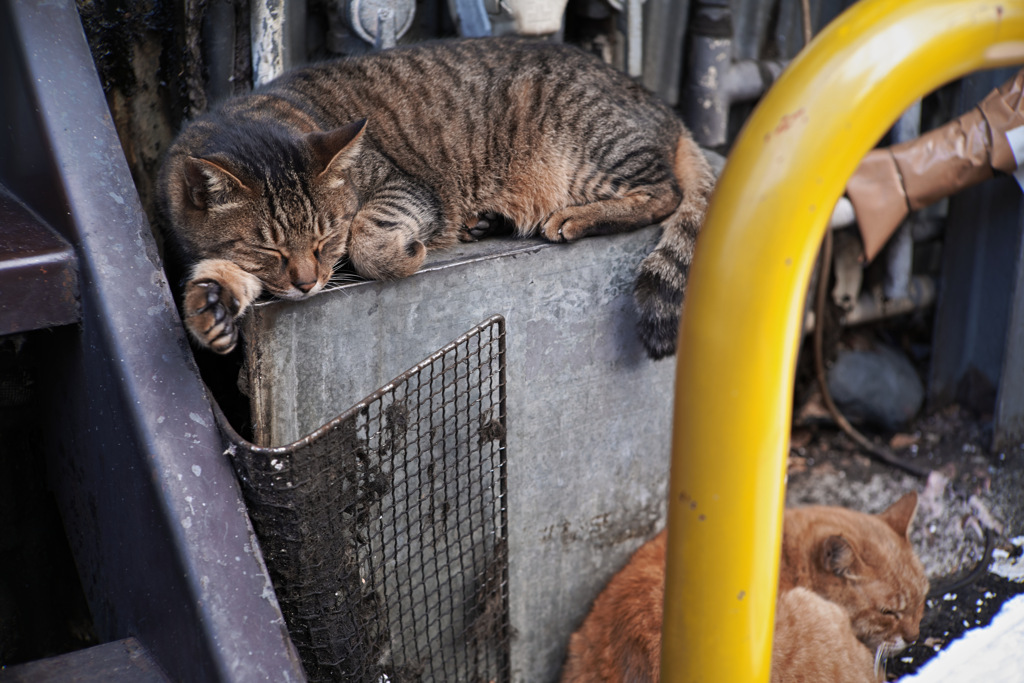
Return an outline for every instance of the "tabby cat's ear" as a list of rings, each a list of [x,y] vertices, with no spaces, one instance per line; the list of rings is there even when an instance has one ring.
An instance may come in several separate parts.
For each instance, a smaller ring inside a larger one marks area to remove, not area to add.
[[[343,181],[342,174],[354,161],[358,155],[367,120],[364,118],[326,132],[315,132],[307,135],[307,141],[319,168],[318,177],[333,185]]]
[[[197,208],[204,210],[215,208],[227,208],[238,203],[242,199],[241,194],[248,192],[248,188],[233,174],[221,165],[210,160],[194,157],[187,157],[184,162],[184,177],[190,202]]]
[[[821,562],[825,570],[839,577],[845,577],[849,575],[853,567],[855,559],[855,553],[847,540],[839,535],[831,535],[823,542],[821,548]]]
[[[918,507],[918,494],[913,491],[906,494],[879,515],[896,533],[902,537],[909,538],[909,531]]]

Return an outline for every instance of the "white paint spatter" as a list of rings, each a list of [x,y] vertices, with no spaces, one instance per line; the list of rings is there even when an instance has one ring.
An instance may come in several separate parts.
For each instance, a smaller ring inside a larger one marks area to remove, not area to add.
[[[191,470],[196,477],[200,477],[202,473],[202,469],[200,465],[196,464],[191,467]]]
[[[931,660],[918,672],[900,679],[901,683],[961,683],[967,681],[984,681],[988,683],[1021,683],[1024,679],[1024,672],[1020,667],[1020,653],[1024,652],[1024,595],[1019,595],[1006,602],[987,627],[970,630]]]

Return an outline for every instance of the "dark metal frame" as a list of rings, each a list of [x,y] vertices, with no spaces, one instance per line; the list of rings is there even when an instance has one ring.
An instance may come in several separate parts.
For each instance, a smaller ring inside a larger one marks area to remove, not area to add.
[[[302,681],[305,677],[287,634],[234,477],[167,285],[154,239],[140,205],[95,69],[74,2],[0,2],[0,182],[72,244],[80,264],[81,324],[55,328],[46,341],[52,365],[45,383],[48,470],[98,633],[105,643],[134,635],[173,679],[192,681]]]

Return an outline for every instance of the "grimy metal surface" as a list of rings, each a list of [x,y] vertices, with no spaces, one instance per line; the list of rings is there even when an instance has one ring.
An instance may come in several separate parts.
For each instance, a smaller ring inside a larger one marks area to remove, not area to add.
[[[304,676],[287,634],[235,480],[186,340],[99,81],[74,2],[17,0],[0,6],[0,180],[74,246],[80,262],[81,324],[53,329],[50,373],[42,384],[48,472],[99,637],[106,642],[133,635],[175,681],[302,681]]]
[[[518,635],[512,640],[512,681],[535,683],[557,680],[570,633],[577,628],[597,593],[637,546],[661,526],[664,519],[674,361],[650,362],[637,341],[631,292],[636,266],[657,240],[658,230],[652,227],[632,234],[589,238],[567,246],[507,238],[460,246],[433,256],[422,271],[402,282],[361,282],[301,303],[277,301],[257,305],[245,328],[256,422],[268,444],[285,444],[314,429],[470,327],[497,312],[506,318],[509,565],[510,622]]]

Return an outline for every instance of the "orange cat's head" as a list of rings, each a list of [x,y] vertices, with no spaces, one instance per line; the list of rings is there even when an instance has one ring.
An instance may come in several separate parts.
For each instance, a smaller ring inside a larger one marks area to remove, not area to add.
[[[192,258],[228,259],[258,278],[273,295],[289,299],[301,299],[321,291],[331,278],[336,264],[347,254],[351,221],[359,207],[359,199],[348,176],[348,169],[358,153],[366,120],[361,120],[335,130],[297,135],[279,126],[250,122],[249,127],[228,128],[205,140],[206,124],[201,120],[172,149],[160,179],[162,206],[171,226]]]
[[[914,552],[908,537],[909,528],[917,508],[917,493],[908,493],[879,515],[870,515],[842,508],[813,506],[786,510],[785,547],[781,581],[804,586],[844,608],[849,615],[855,635],[873,651],[892,654],[917,639],[929,583],[921,563]],[[793,560],[795,554],[803,555],[804,561],[791,562],[788,570],[786,554]]]

